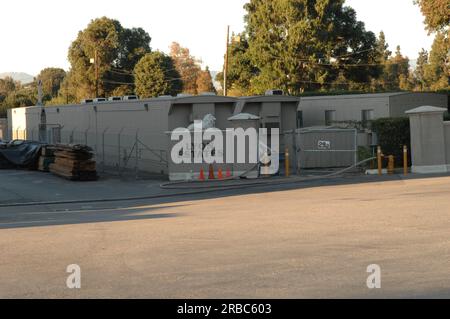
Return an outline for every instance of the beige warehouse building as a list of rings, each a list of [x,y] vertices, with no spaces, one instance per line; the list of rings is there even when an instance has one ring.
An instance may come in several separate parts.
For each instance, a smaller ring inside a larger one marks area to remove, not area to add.
[[[207,94],[196,96],[180,96],[176,97],[164,96],[156,98],[139,100],[94,102],[85,104],[43,107],[39,106],[12,109],[8,111],[8,126],[11,139],[26,139],[52,143],[75,143],[86,144],[94,149],[97,162],[102,167],[140,171],[155,174],[182,176],[181,172],[174,172],[175,166],[171,165],[170,151],[172,144],[169,133],[176,128],[186,128],[196,120],[201,120],[209,113],[216,118],[215,126],[222,131],[235,126],[228,119],[243,111],[252,112],[262,119],[253,125],[257,127],[295,128],[295,118],[300,98],[281,96],[265,96],[240,99]],[[198,166],[193,168],[194,171],[199,170]]]
[[[405,117],[405,112],[420,106],[427,105],[444,108],[448,108],[448,96],[444,94],[428,93],[398,92],[396,93],[362,94],[348,95],[322,96],[302,97],[298,111],[298,118],[302,127],[323,126],[328,126],[334,123],[349,121],[368,121],[380,118],[393,117]]]
[[[422,105],[429,105],[447,108],[447,96],[433,93],[407,93],[396,93],[309,97],[296,97],[270,94],[263,96],[244,97],[240,98],[218,96],[209,94],[197,96],[180,96],[176,97],[164,96],[150,99],[95,102],[84,104],[45,107],[39,106],[12,109],[8,110],[8,134],[10,139],[25,139],[53,143],[74,143],[85,144],[93,148],[100,169],[111,169],[120,174],[131,171],[137,173],[162,174],[172,179],[185,178],[187,173],[199,173],[202,165],[185,166],[173,165],[170,154],[173,143],[170,139],[170,132],[177,128],[186,127],[210,114],[216,118],[215,125],[220,131],[235,127],[278,128],[282,136],[280,140],[280,152],[282,156],[287,148],[293,159],[290,164],[297,163],[298,145],[303,145],[300,139],[307,136],[298,129],[310,127],[327,127],[341,121],[361,121],[379,118],[404,116],[406,111]],[[366,133],[359,133],[354,137],[355,142],[347,150],[356,150],[359,145],[368,146],[370,143]],[[250,114],[256,119],[250,123],[229,121],[238,114]],[[328,132],[314,132],[318,140],[330,140]],[[316,167],[315,159],[308,167]],[[242,171],[242,167],[232,167],[236,171]],[[316,147],[317,141],[313,140],[311,145]],[[347,155],[351,160],[355,156]]]

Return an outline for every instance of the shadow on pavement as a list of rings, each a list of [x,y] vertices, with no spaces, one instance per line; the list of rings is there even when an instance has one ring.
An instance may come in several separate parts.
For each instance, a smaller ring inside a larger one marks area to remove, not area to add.
[[[0,229],[10,229],[68,225],[116,222],[156,219],[175,218],[181,216],[172,210],[184,205],[172,205],[170,206],[144,207],[127,208],[78,210],[58,211],[26,212],[15,211],[10,213],[4,213],[0,214]],[[152,211],[158,211],[158,213],[152,213]],[[167,212],[163,211],[170,210]]]

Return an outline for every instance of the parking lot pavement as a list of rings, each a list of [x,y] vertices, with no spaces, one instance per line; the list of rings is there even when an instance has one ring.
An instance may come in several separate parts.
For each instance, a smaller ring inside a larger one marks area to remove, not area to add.
[[[63,179],[48,173],[44,173],[36,171],[10,170],[0,170],[0,204],[51,201],[67,201],[97,199],[99,198],[110,199],[127,196],[133,197],[146,196],[163,192],[158,186],[164,181],[158,180],[123,180],[112,177],[102,178],[98,181],[92,182],[74,182]]]
[[[366,183],[353,183],[296,189],[258,192],[253,194],[230,194],[220,197],[173,198],[164,202],[136,201],[117,203],[115,208],[93,205],[84,209],[54,210],[53,206],[38,209],[31,207],[0,210],[0,297],[51,298],[111,297],[150,298],[309,298],[340,297],[359,298],[429,297],[438,298],[450,297],[450,224],[449,211],[450,177]],[[66,287],[67,267],[70,263],[81,266],[81,289],[70,290]],[[367,266],[375,263],[381,267],[381,289],[367,289]]]

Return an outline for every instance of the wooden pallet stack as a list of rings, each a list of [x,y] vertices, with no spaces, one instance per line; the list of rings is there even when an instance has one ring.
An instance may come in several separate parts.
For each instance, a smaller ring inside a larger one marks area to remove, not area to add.
[[[55,159],[55,163],[50,165],[50,172],[58,176],[75,181],[93,181],[98,179],[96,168],[96,163],[93,159],[93,154],[92,149],[87,146],[81,145],[56,145],[54,153]]]

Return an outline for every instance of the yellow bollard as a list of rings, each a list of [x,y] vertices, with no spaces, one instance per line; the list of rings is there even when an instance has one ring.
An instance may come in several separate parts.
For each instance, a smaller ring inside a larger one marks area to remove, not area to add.
[[[378,175],[381,176],[382,174],[382,153],[381,148],[382,147],[378,146],[377,151],[377,157],[378,171]]]
[[[404,171],[404,175],[408,175],[408,148],[405,144],[404,146],[403,149],[403,157]]]
[[[289,150],[287,147],[285,150],[285,176],[288,177],[290,176],[290,167],[289,154]]]
[[[388,174],[392,175],[393,174],[395,173],[395,159],[393,155],[390,155],[388,158],[389,162],[388,160]]]

